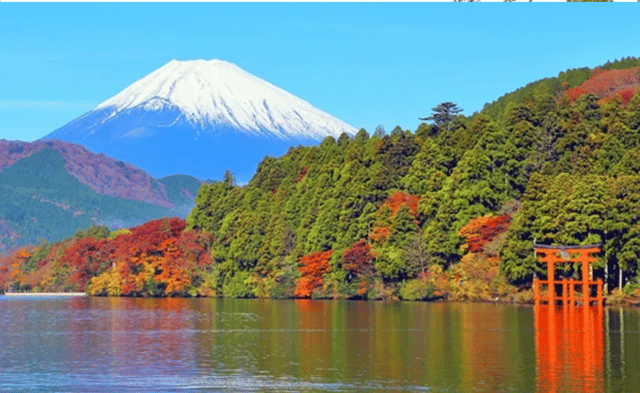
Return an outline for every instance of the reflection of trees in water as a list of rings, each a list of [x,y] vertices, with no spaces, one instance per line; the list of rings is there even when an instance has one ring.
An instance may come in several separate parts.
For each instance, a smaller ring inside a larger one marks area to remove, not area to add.
[[[330,389],[341,386],[350,391],[371,389],[416,391],[418,387],[439,391],[598,392],[634,391],[640,384],[640,311],[632,309],[621,310],[592,307],[536,307],[488,304],[405,302],[400,303],[302,300],[291,301],[226,299],[173,299],[87,298],[64,303],[72,315],[88,313],[86,317],[65,319],[74,333],[64,347],[79,354],[91,351],[102,358],[107,371],[114,373],[173,375],[189,375],[194,372],[211,378],[242,376],[252,381],[265,377],[275,384],[296,382],[317,383]],[[81,356],[68,356],[81,362]]]
[[[615,392],[630,391],[638,391],[640,384],[640,314],[636,308],[612,308],[606,310],[605,317],[605,374],[607,378],[607,391]]]

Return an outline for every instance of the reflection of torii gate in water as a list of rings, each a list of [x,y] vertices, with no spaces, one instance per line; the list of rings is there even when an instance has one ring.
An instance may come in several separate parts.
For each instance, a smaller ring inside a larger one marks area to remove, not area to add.
[[[598,260],[589,254],[599,253],[601,249],[599,245],[577,246],[553,246],[534,244],[534,248],[540,262],[547,264],[548,280],[540,280],[534,277],[534,298],[536,306],[542,301],[546,301],[551,305],[555,305],[556,301],[556,292],[557,286],[561,285],[561,299],[564,305],[574,305],[578,300],[575,296],[575,286],[581,287],[583,305],[590,305],[591,301],[596,301],[600,307],[603,303],[603,283],[601,279],[595,281],[591,281],[589,264]],[[582,267],[582,280],[577,280],[564,278],[560,280],[555,280],[555,263],[581,263]],[[540,294],[540,285],[547,285],[548,290],[548,294],[544,296]],[[597,297],[591,297],[590,293],[592,285],[597,286]]]
[[[536,350],[537,392],[552,393],[573,391],[580,392],[605,392],[605,374],[604,370],[605,358],[605,334],[603,322],[604,307],[557,307],[553,305],[538,304],[533,307],[534,311],[535,346]]]

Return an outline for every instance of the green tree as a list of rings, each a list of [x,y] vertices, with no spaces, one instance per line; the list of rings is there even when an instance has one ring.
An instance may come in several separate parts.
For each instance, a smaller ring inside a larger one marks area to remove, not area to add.
[[[605,224],[604,233],[605,241],[604,246],[606,279],[610,285],[617,285],[621,290],[624,282],[638,275],[638,261],[640,257],[640,208],[640,178],[636,175],[626,175],[622,174],[609,181],[605,209]]]
[[[627,126],[631,129],[639,133],[640,123],[640,89],[634,95],[628,104],[626,108],[628,112],[627,121]]]
[[[388,244],[401,249],[406,247],[410,242],[418,227],[414,216],[407,204],[402,204],[398,209],[393,217],[389,231],[389,235]]]
[[[428,121],[433,121],[435,125],[444,130],[449,131],[450,129],[450,125],[456,116],[462,112],[462,109],[458,107],[456,103],[450,102],[444,102],[433,108],[431,116],[424,118],[419,118],[419,120]]]
[[[540,214],[540,206],[546,196],[547,178],[537,173],[533,173],[530,178],[518,210],[507,233],[506,245],[501,251],[501,270],[511,282],[524,285],[531,282],[535,274],[543,272],[537,264],[537,259],[533,252],[533,242],[541,242],[540,230],[536,223]]]
[[[576,101],[575,109],[580,113],[585,121],[592,124],[597,124],[600,120],[602,116],[601,107],[598,102],[598,97],[590,92],[579,97]]]
[[[407,273],[407,277],[414,277],[419,276],[424,277],[431,262],[426,243],[423,238],[421,230],[413,233],[411,237],[402,250],[402,257]]]

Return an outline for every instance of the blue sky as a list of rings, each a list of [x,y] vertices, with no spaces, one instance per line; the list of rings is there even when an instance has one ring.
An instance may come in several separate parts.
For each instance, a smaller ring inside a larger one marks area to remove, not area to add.
[[[572,68],[597,65],[624,56],[640,56],[637,23],[640,18],[640,8],[635,4],[508,4],[400,3],[97,3],[24,4],[0,3],[0,139],[36,140],[77,117],[171,60],[223,59],[298,96],[355,127],[372,131],[381,123],[389,132],[397,125],[414,131],[419,124],[418,117],[429,116],[431,108],[444,101],[456,101],[467,115],[482,109],[483,105],[530,82]]]

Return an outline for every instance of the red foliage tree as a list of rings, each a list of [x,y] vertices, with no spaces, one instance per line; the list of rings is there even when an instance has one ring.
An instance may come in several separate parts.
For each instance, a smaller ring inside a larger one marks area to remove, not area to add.
[[[301,266],[298,268],[301,275],[301,277],[295,290],[294,295],[301,298],[308,298],[312,295],[313,290],[323,286],[323,275],[331,270],[329,261],[334,250],[329,250],[327,251],[320,251],[309,254],[301,258],[300,261]]]
[[[373,262],[374,258],[371,252],[371,245],[362,239],[355,243],[348,249],[343,252],[342,259],[343,266],[351,275],[358,276],[364,276],[371,277],[375,271]]]
[[[600,104],[604,104],[612,99],[617,95],[619,95],[622,99],[622,104],[625,106],[629,103],[635,94],[636,90],[636,89],[632,88],[628,88],[620,91],[615,95],[613,95],[602,100],[601,100]]]
[[[213,241],[213,235],[195,230],[184,232],[182,232],[177,242],[177,245],[180,251],[180,257],[195,262],[200,266],[206,266],[212,263],[211,254],[209,251],[209,246]]]
[[[459,234],[462,237],[467,241],[465,246],[470,253],[477,253],[485,251],[485,246],[499,235],[505,232],[508,228],[511,222],[511,217],[508,213],[497,217],[489,215],[472,219],[467,225],[460,229]]]
[[[363,239],[361,239],[344,252],[342,256],[342,260],[343,266],[348,273],[348,279],[357,281],[357,294],[361,296],[365,295],[369,290],[373,278],[375,274],[374,255],[372,254],[371,245]]]
[[[596,69],[592,70],[592,76],[578,87],[567,89],[565,95],[573,102],[583,95],[588,93],[592,93],[602,99],[607,99],[619,93],[623,94],[623,100],[626,105],[631,98],[625,99],[626,96],[632,96],[640,87],[640,67],[625,69],[612,69],[608,70]]]
[[[580,86],[577,87],[569,89],[565,93],[567,97],[571,102],[575,102],[579,97],[589,92],[584,88]]]
[[[112,258],[115,262],[124,260],[132,256],[136,256],[144,253],[148,255],[156,255],[161,254],[161,245],[166,239],[179,237],[186,226],[186,222],[178,218],[169,218],[150,221],[137,227],[132,228],[130,233],[117,236],[112,242],[113,250]]]
[[[75,288],[75,290],[83,290],[88,280],[96,274],[99,268],[101,262],[104,262],[106,258],[101,258],[100,251],[100,243],[96,241],[93,237],[88,237],[76,241],[67,247],[63,253],[63,261],[70,266],[74,271],[70,278],[70,282]]]

